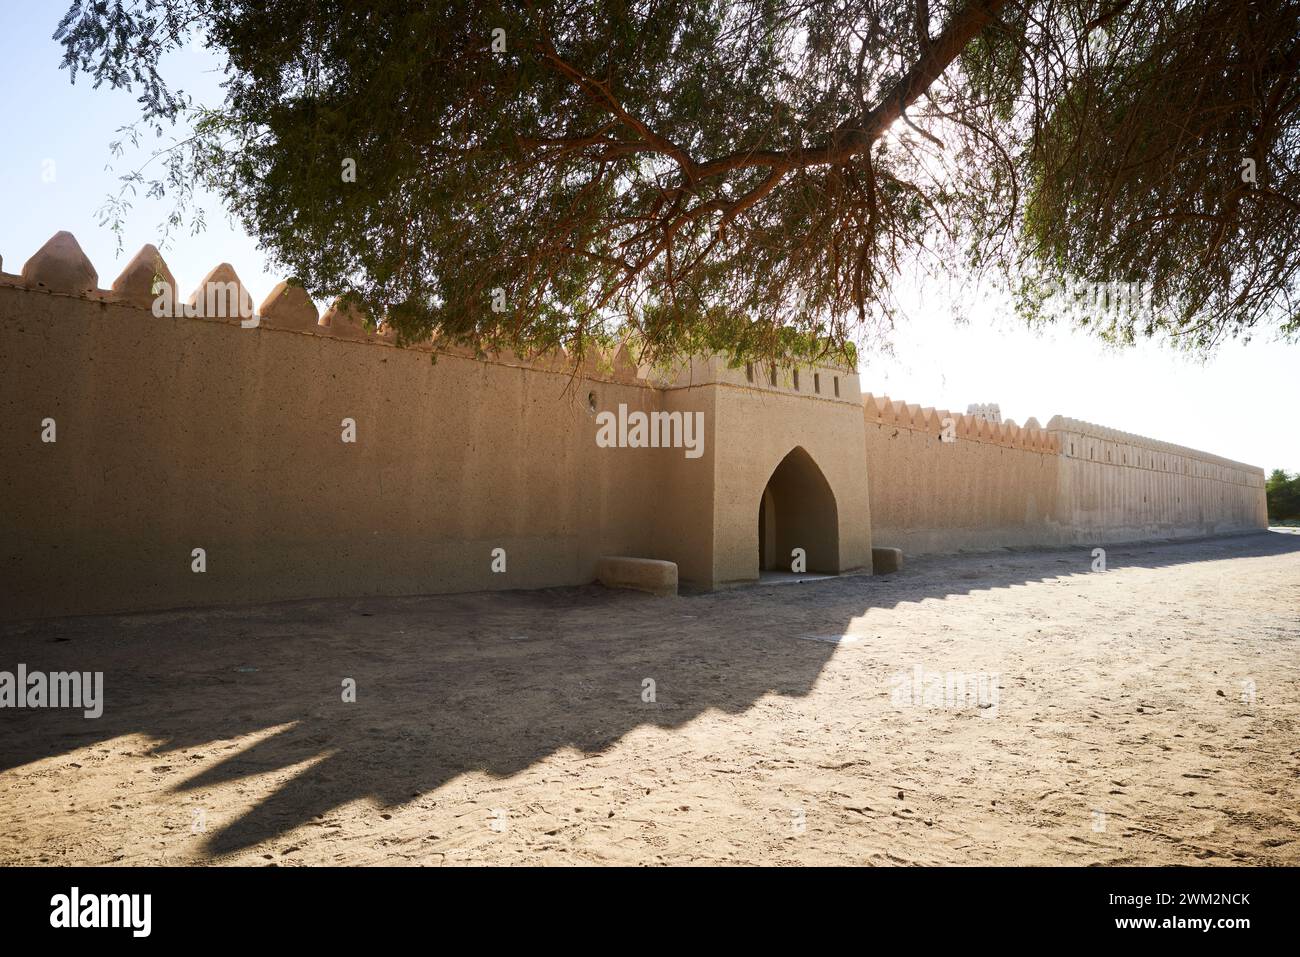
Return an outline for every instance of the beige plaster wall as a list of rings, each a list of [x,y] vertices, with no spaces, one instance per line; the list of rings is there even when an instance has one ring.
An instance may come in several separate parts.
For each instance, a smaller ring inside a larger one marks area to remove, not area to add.
[[[1059,466],[1056,454],[998,445],[959,435],[951,442],[942,442],[937,426],[933,431],[907,428],[894,423],[865,422],[865,460],[870,477],[874,544],[879,547],[899,547],[908,555],[1043,544],[1052,541],[1049,529],[1059,509]]]
[[[1063,541],[1080,544],[1213,535],[1267,527],[1264,470],[1201,452],[1059,416],[1048,423],[1061,444],[1061,501],[1066,505],[1060,517],[1060,536]]]
[[[569,376],[443,355],[434,366],[428,353],[267,328],[248,329],[215,320],[156,318],[146,309],[0,285],[0,445],[0,486],[6,491],[0,514],[0,614],[8,618],[290,598],[539,587],[591,581],[599,555],[673,556],[674,547],[656,547],[655,528],[664,509],[659,464],[682,459],[680,449],[599,449],[587,396],[593,392],[599,408],[653,409],[661,394],[643,385],[581,381],[566,395]],[[57,422],[57,443],[41,443],[41,421],[50,416]],[[490,571],[490,551],[507,549],[507,573]],[[207,573],[191,572],[191,549],[206,549]],[[357,443],[340,441],[342,418],[357,421]]]
[[[1062,417],[1053,418],[1046,428],[993,427],[970,417],[867,396],[864,405],[874,544],[902,548],[907,555],[1020,546],[1071,544],[1089,545],[1239,532],[1267,527],[1262,469],[1193,450]],[[944,417],[952,418],[954,442],[940,440]]]
[[[715,539],[713,512],[717,463],[715,391],[702,387],[669,389],[655,392],[665,412],[703,413],[703,455],[688,459],[681,449],[659,450],[656,463],[658,480],[651,496],[649,521],[653,529],[653,557],[678,563],[679,584],[695,588],[712,588],[714,583],[712,556]]]

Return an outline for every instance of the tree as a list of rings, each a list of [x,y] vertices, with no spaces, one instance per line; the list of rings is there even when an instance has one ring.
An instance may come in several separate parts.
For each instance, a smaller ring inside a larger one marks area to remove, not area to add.
[[[1282,470],[1278,469],[1273,471],[1266,481],[1267,510],[1270,523],[1287,521],[1292,522],[1300,520],[1300,473],[1290,475]]]
[[[182,207],[195,182],[212,186],[279,265],[319,297],[347,296],[373,315],[385,314],[405,342],[431,334],[528,353],[561,344],[580,354],[593,339],[634,334],[650,359],[670,353],[723,350],[739,360],[849,353],[851,342],[889,324],[897,308],[890,287],[902,265],[968,270],[1009,290],[1030,322],[1066,318],[1119,343],[1150,335],[1199,351],[1262,326],[1296,337],[1300,226],[1296,163],[1300,108],[1300,0],[691,0],[482,2],[137,0],[118,3],[77,1],[57,28],[71,75],[141,91],[140,132],[188,118],[195,135],[167,149],[163,175],[128,174],[127,186],[177,193]],[[160,57],[195,35],[226,59],[225,102],[206,110],[166,84]]]

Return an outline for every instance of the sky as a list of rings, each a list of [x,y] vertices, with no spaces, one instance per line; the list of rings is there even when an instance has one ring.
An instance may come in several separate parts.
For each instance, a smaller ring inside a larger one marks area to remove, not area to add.
[[[1003,416],[1021,423],[1033,416],[1042,424],[1059,414],[1197,449],[1264,468],[1300,472],[1300,429],[1294,419],[1300,398],[1300,344],[1279,343],[1271,332],[1261,332],[1248,344],[1228,343],[1203,362],[1150,343],[1119,351],[1067,328],[1034,333],[992,301],[969,308],[969,322],[954,323],[952,295],[946,284],[908,285],[899,293],[906,310],[892,334],[892,352],[860,355],[862,391],[962,413],[970,403],[999,403]],[[218,263],[230,262],[258,304],[282,277],[269,271],[267,257],[210,195],[202,197],[208,226],[198,237],[179,230],[165,246],[159,242],[169,203],[137,199],[127,221],[120,254],[117,237],[96,213],[119,187],[117,176],[143,163],[158,144],[151,138],[116,161],[108,146],[139,114],[133,93],[93,87],[83,76],[73,86],[61,64],[61,47],[51,37],[65,5],[62,1],[20,4],[6,0],[0,7],[0,84],[6,107],[6,136],[0,152],[0,254],[5,272],[18,273],[26,259],[59,229],[72,232],[98,271],[100,287],[107,288],[143,243],[159,244],[184,296]],[[164,63],[164,76],[200,101],[215,106],[221,99],[219,64],[198,48],[173,53]]]

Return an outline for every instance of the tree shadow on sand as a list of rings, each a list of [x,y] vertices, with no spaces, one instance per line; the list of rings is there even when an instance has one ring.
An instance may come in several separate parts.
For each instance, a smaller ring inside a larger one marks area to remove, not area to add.
[[[1066,550],[991,553],[972,579],[970,558],[922,560],[888,577],[852,576],[809,584],[771,586],[668,599],[587,588],[407,598],[304,601],[258,606],[51,620],[0,626],[1,669],[105,671],[105,710],[97,721],[68,710],[7,711],[0,723],[0,771],[135,732],[157,738],[156,757],[260,732],[262,739],[177,784],[177,794],[292,768],[291,776],[247,814],[209,835],[204,851],[217,857],[258,845],[364,796],[390,807],[404,804],[469,771],[511,776],[565,747],[597,755],[639,726],[679,727],[709,710],[738,715],[766,695],[803,696],[810,693],[837,645],[799,636],[841,634],[867,609],[1090,572],[1090,549]],[[1192,546],[1156,544],[1108,548],[1110,567],[1160,567],[1197,559]],[[1229,539],[1214,559],[1300,552],[1300,537],[1274,534]],[[344,678],[356,681],[356,704],[341,700]],[[654,681],[655,702],[643,701],[646,678]]]

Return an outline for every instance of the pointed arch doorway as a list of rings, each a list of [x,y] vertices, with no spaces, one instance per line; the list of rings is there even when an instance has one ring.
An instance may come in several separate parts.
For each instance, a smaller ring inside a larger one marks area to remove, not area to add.
[[[800,548],[806,553],[807,572],[833,574],[840,572],[837,507],[832,489],[811,455],[799,445],[782,459],[766,483],[758,505],[758,549],[759,571],[791,571],[793,549]]]

